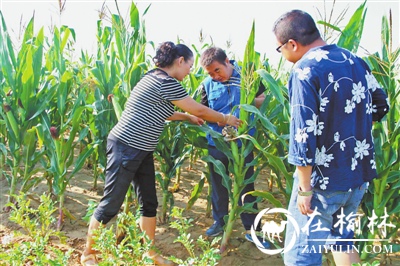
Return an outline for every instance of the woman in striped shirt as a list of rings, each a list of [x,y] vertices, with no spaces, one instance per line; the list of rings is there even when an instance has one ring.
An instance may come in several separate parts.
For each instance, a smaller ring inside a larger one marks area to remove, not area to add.
[[[179,82],[183,80],[189,73],[194,61],[192,51],[186,46],[182,44],[175,45],[171,42],[164,42],[159,46],[153,59],[156,68],[147,72],[137,84],[132,91],[119,121],[109,134],[107,142],[107,164],[104,194],[90,221],[86,246],[81,258],[81,265],[96,265],[97,262],[93,248],[92,231],[98,228],[101,224],[105,225],[117,214],[123,202],[130,184],[132,183],[140,205],[140,227],[152,241],[154,246],[154,241],[156,225],[156,214],[158,205],[155,186],[155,174],[153,154],[164,126],[165,120],[186,120],[193,124],[201,125],[206,121],[239,127],[242,121],[232,115],[225,115],[202,105],[191,98]],[[151,249],[146,255],[153,260],[156,265],[173,265],[173,263]],[[175,105],[189,114],[175,111]]]

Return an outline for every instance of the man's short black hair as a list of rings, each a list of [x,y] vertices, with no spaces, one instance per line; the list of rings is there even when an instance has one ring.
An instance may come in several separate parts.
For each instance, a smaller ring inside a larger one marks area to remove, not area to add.
[[[203,67],[206,67],[213,63],[215,61],[220,62],[218,63],[225,64],[226,62],[227,56],[224,50],[220,48],[216,47],[212,46],[214,47],[210,47],[203,52],[200,59],[200,62]]]
[[[284,14],[278,18],[274,24],[273,28],[273,32],[277,38],[280,43],[286,43],[290,38],[298,42],[302,45],[308,45],[312,43],[316,40],[321,37],[317,27],[312,17],[307,13],[303,11],[299,10],[293,10]]]

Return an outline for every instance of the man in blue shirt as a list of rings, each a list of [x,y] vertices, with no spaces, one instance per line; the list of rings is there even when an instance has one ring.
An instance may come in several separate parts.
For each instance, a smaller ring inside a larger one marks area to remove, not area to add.
[[[241,70],[234,60],[229,60],[225,52],[220,48],[214,47],[210,47],[203,52],[201,56],[201,64],[205,70],[210,75],[201,83],[202,97],[202,104],[216,111],[226,114],[232,114],[239,118],[239,107],[233,111],[233,107],[240,104],[241,79],[240,74]],[[223,232],[224,220],[224,216],[228,214],[229,198],[228,192],[222,181],[222,177],[216,173],[212,164],[209,164],[212,190],[212,211],[214,220],[214,224],[206,231],[206,236],[217,236]],[[216,148],[213,140],[211,136],[207,135],[209,155],[223,163],[227,170],[229,162],[227,156]],[[245,230],[250,230],[256,216],[256,214],[248,213],[241,213],[241,219]],[[265,87],[261,84],[254,102],[255,107],[260,107],[265,97],[264,93]],[[215,131],[221,133],[225,125],[220,123],[209,123],[209,126]],[[254,190],[254,183],[250,183],[242,190],[241,195]],[[250,178],[254,174],[254,169],[250,167],[246,174],[245,179]],[[245,159],[245,163],[249,163],[253,160],[254,156],[251,152]],[[257,199],[253,196],[246,196],[245,202],[253,202]],[[252,241],[251,235],[246,233],[246,239]],[[254,208],[257,209],[257,204],[254,204]]]
[[[352,247],[352,241],[343,241],[354,237],[354,231],[349,227],[341,228],[337,226],[338,219],[356,213],[368,183],[377,176],[374,155],[374,145],[372,137],[372,121],[379,121],[388,111],[387,97],[372,74],[367,64],[361,59],[347,50],[334,45],[328,45],[323,41],[312,17],[301,10],[293,10],[284,14],[275,22],[273,30],[279,46],[277,50],[290,62],[295,63],[288,84],[291,111],[289,153],[288,162],[296,166],[294,185],[289,205],[289,212],[294,218],[301,230],[296,238],[293,224],[288,223],[285,241],[285,265],[322,265],[321,246],[329,245],[337,265],[350,265],[360,260],[358,254]]]

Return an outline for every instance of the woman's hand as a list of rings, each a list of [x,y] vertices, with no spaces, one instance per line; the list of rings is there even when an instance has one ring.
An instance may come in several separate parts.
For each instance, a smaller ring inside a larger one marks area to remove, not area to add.
[[[193,115],[189,115],[188,118],[188,122],[195,125],[199,125],[199,126],[203,124],[204,124],[205,121],[203,119]]]

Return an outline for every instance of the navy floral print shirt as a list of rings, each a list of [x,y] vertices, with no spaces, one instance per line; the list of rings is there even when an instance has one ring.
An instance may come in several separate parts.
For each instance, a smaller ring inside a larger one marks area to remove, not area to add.
[[[377,176],[374,155],[374,146],[372,134],[372,127],[373,121],[379,121],[388,112],[389,107],[386,95],[372,74],[368,66],[364,61],[347,50],[334,45],[312,48],[295,64],[289,79],[289,96],[291,111],[290,138],[288,163],[298,166],[313,166],[311,181],[311,186],[324,190],[347,191],[357,187],[371,180]]]

